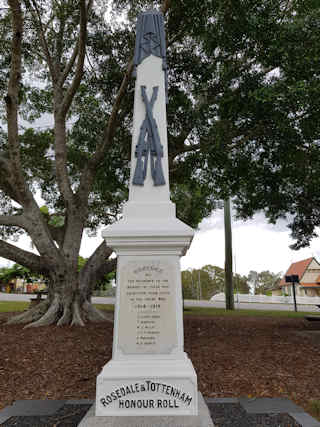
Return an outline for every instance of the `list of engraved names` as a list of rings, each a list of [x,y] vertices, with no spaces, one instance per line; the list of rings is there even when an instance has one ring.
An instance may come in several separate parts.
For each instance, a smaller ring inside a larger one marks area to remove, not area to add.
[[[176,321],[174,308],[175,304],[175,292],[173,268],[170,263],[166,262],[140,261],[141,262],[133,261],[127,264],[123,270],[123,274],[121,282],[121,290],[119,320],[119,346],[124,353],[152,354],[159,353],[170,353],[177,343]]]

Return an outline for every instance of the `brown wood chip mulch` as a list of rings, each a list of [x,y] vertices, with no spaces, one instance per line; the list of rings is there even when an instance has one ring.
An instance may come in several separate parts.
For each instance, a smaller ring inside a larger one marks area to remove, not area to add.
[[[194,364],[198,377],[198,387],[205,397],[287,397],[307,411],[311,399],[320,399],[320,338],[319,331],[308,331],[312,326],[302,319],[231,317],[196,317],[186,316],[185,321],[185,349]],[[0,409],[11,404],[16,400],[33,399],[94,399],[96,377],[105,363],[111,358],[112,349],[113,325],[110,321],[98,324],[90,324],[85,327],[44,327],[23,329],[23,325],[5,325],[7,314],[0,316]]]

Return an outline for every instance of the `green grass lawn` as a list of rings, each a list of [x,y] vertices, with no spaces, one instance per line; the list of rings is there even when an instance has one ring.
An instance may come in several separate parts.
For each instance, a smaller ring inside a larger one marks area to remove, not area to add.
[[[213,308],[191,307],[185,307],[184,312],[185,315],[214,316],[239,316],[262,317],[275,317],[298,318],[302,318],[307,315],[315,314],[317,313],[297,312],[291,311],[287,311],[249,310],[239,309],[232,311],[228,311],[222,308]],[[30,302],[6,301],[0,301],[0,312],[13,312],[22,311],[28,308]],[[99,304],[95,304],[96,307],[103,310],[111,312],[115,310],[113,305]]]
[[[102,304],[94,304],[95,307],[101,310],[110,311],[108,312],[113,312],[114,310],[114,305]]]
[[[29,304],[29,302],[19,301],[0,301],[0,312],[15,312],[22,311],[28,308]]]
[[[243,309],[227,310],[223,308],[199,307],[185,307],[184,312],[185,315],[215,316],[239,316],[262,317],[275,317],[298,318],[302,318],[307,315],[314,314],[309,312],[280,311],[274,310],[255,310]]]

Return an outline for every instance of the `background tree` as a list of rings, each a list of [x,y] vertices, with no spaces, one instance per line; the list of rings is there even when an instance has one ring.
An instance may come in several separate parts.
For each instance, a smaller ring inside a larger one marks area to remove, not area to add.
[[[282,276],[281,272],[277,273],[273,273],[268,270],[258,273],[255,271],[250,271],[248,279],[251,285],[254,290],[254,294],[260,294],[271,295],[272,289],[276,288],[280,281]]]
[[[14,264],[12,265],[13,266],[0,268],[0,281],[5,284],[9,283],[12,280],[17,278],[21,278],[27,280],[25,281],[32,282],[35,278],[35,277],[28,268],[22,266],[18,264]]]
[[[104,3],[91,0],[23,0],[8,0],[8,7],[0,13],[1,117],[6,126],[0,133],[0,233],[0,255],[49,277],[49,291],[47,301],[11,320],[37,326],[52,323],[82,325],[88,320],[97,321],[104,318],[89,302],[94,285],[115,268],[115,260],[109,258],[112,252],[103,242],[90,257],[82,269],[78,272],[78,256],[84,229],[93,234],[98,225],[106,226],[119,218],[123,201],[127,198],[128,188],[133,96],[132,61],[134,42],[134,24],[138,13],[155,4],[148,1],[135,2],[126,0],[110,3],[112,16],[124,16],[127,20],[105,19]],[[318,185],[319,95],[318,79],[319,61],[318,25],[319,9],[313,1],[252,0],[227,2],[222,0],[195,2],[188,0],[171,2],[164,0],[159,6],[166,16],[169,74],[168,132],[171,193],[179,218],[194,227],[213,210],[219,200],[235,195],[234,202],[240,214],[248,217],[257,209],[264,209],[272,221],[288,212],[293,215],[292,226],[301,244],[307,243],[319,218],[317,194]],[[37,253],[21,250],[6,239],[19,236],[23,231],[30,236]],[[52,129],[23,128],[21,119],[30,124],[45,113],[54,118]],[[35,195],[37,191],[45,202],[48,212],[41,211]],[[308,215],[310,222],[300,224]]]
[[[241,276],[240,274],[236,273],[233,280],[235,286],[234,287],[234,293],[245,294],[249,294],[250,292],[250,287],[248,282],[248,278],[245,276]]]
[[[201,299],[208,300],[216,294],[225,291],[225,273],[223,269],[217,266],[206,265],[199,269],[191,269],[182,271],[182,287],[184,299]],[[247,293],[249,288],[246,277],[238,274],[233,275],[233,281],[235,284],[234,292]]]

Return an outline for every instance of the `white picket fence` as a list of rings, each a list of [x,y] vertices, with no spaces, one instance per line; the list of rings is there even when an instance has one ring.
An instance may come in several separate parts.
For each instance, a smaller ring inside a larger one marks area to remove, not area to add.
[[[252,303],[288,304],[291,304],[293,301],[293,296],[270,296],[262,295],[240,294],[235,294],[234,297],[235,302]],[[307,297],[297,296],[296,298],[297,304],[308,305],[315,305],[320,304],[320,297]],[[221,292],[213,296],[210,300],[212,302],[225,302],[225,294]]]

